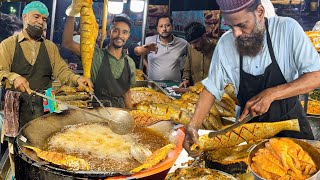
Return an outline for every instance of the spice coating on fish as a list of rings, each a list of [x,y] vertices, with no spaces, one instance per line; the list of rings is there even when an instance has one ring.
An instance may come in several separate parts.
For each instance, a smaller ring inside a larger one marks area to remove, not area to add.
[[[59,166],[64,167],[71,170],[86,170],[86,171],[90,170],[90,166],[89,165],[84,159],[78,158],[74,156],[64,154],[56,152],[46,151],[44,151],[38,148],[30,146],[24,146],[27,148],[31,149],[36,152],[37,156],[42,159],[51,163]]]
[[[272,137],[280,132],[285,130],[300,131],[300,127],[297,119],[292,119],[294,120],[289,120],[277,122],[269,123],[251,123],[245,124],[230,131],[222,135],[217,135],[216,137],[210,138],[207,134],[199,137],[200,144],[200,148],[204,150],[211,150],[224,147],[230,147],[235,146],[243,142],[254,142],[259,140],[268,138]],[[192,145],[192,148],[199,148],[198,145]]]
[[[150,104],[138,104],[136,105],[136,109],[139,110],[153,114],[159,116],[163,116],[167,118],[165,119],[169,119],[176,123],[181,124],[187,125],[189,123],[191,116],[191,115],[188,110],[181,108],[178,106],[174,104],[164,103],[154,103]]]
[[[94,49],[98,33],[98,25],[97,25],[95,16],[92,7],[82,7],[80,13],[80,39],[81,57],[83,68],[83,75],[86,77],[90,78],[91,74],[90,74],[93,55],[94,53]],[[85,0],[87,1],[92,4],[92,0]]]
[[[146,159],[145,163],[140,166],[137,167],[130,171],[133,173],[140,172],[141,170],[150,168],[159,163],[166,158],[171,151],[175,149],[176,146],[173,144],[169,144],[159,149],[154,152]]]
[[[169,97],[162,93],[156,91],[150,88],[144,87],[137,87],[133,88],[130,88],[131,94],[131,98],[133,105],[134,106],[139,103],[145,102],[154,103],[168,103],[172,101]]]

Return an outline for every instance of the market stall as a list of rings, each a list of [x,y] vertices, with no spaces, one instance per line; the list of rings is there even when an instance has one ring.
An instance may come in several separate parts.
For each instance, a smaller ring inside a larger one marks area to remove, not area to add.
[[[319,90],[312,91],[303,102],[316,140],[311,140],[288,138],[273,138],[279,132],[287,130],[296,132],[300,131],[298,119],[289,119],[279,122],[257,122],[238,125],[236,107],[239,103],[235,94],[235,88],[231,83],[224,87],[224,93],[220,101],[215,101],[200,128],[200,144],[196,144],[191,148],[203,150],[203,154],[198,158],[192,159],[182,147],[185,134],[184,126],[188,125],[193,114],[201,92],[204,88],[201,82],[187,88],[179,88],[179,81],[152,81],[142,70],[142,58],[139,63],[140,69],[135,72],[137,81],[130,89],[133,106],[129,109],[97,107],[99,102],[93,102],[93,95],[88,90],[63,86],[58,82],[52,83],[56,99],[90,112],[86,113],[79,110],[68,109],[63,106],[55,104],[48,105],[54,112],[33,120],[22,127],[15,141],[15,157],[16,167],[15,171],[17,179],[39,179],[43,180],[68,179],[165,179],[193,178],[250,179],[256,178],[260,179],[264,176],[286,177],[290,176],[305,179],[320,179],[320,146],[319,139],[320,115]],[[86,39],[82,39],[82,49],[90,49],[83,54],[84,75],[90,78],[91,62],[95,38],[89,30],[97,28],[95,22],[83,19],[81,30],[86,31]],[[135,128],[132,133],[121,135],[112,132],[107,123],[97,116],[102,116],[108,119],[116,119],[121,111],[129,113],[134,120]],[[147,18],[149,1],[145,1],[142,21],[134,21],[142,25],[141,41],[143,45],[147,30]],[[57,2],[54,0],[52,6],[52,15],[50,39],[53,40]],[[169,0],[169,14],[174,10],[185,11],[191,9],[190,4],[184,9],[180,9]],[[141,144],[143,152],[136,152],[131,149]],[[319,39],[311,39],[318,50]],[[107,25],[106,16],[101,16],[103,25]],[[218,132],[233,125],[238,126],[223,132]],[[94,16],[93,11],[86,15],[83,11],[82,16]],[[142,160],[136,157],[135,153],[143,156]],[[208,21],[212,20],[211,14],[206,16]],[[301,4],[291,0],[289,5],[294,4]],[[182,25],[177,26],[181,34]],[[212,135],[215,131],[219,135]]]

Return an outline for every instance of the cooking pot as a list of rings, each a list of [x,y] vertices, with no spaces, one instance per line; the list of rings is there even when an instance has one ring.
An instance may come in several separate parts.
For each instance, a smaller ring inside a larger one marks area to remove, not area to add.
[[[184,133],[182,129],[174,130],[174,124],[168,121],[160,122],[154,125],[147,127],[159,133],[177,146],[172,152],[170,152],[167,158],[152,168],[135,174],[129,174],[121,172],[108,171],[75,171],[63,169],[52,165],[42,160],[32,151],[23,147],[26,145],[34,146],[43,149],[47,142],[48,138],[66,126],[86,123],[103,122],[103,120],[77,110],[67,110],[61,113],[51,113],[35,119],[31,121],[22,127],[15,141],[15,153],[16,179],[32,179],[47,180],[64,179],[64,180],[71,179],[99,179],[104,178],[121,179],[128,178],[132,179],[145,177],[159,173],[168,169],[172,166],[182,149],[182,144],[184,137]],[[111,119],[116,115],[118,111],[122,111],[125,109],[115,108],[107,108],[111,112],[111,116],[103,108],[97,108],[95,109],[91,109],[90,111]]]

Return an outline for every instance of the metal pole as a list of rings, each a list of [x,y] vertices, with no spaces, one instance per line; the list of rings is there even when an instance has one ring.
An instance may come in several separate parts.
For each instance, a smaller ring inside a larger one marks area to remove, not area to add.
[[[147,18],[148,12],[149,0],[145,0],[144,7],[143,17],[142,30],[141,44],[140,44],[141,46],[145,44],[146,30]],[[143,70],[143,61],[144,57],[142,55],[140,58],[139,69],[142,70]]]
[[[22,12],[21,11],[22,7],[20,6],[22,6],[22,2],[19,2],[18,15],[20,18],[22,16]]]
[[[105,39],[107,34],[107,30],[106,29],[107,25],[108,9],[108,0],[104,0],[103,10],[102,23],[102,31],[100,44],[100,48],[103,48],[103,43]]]
[[[51,21],[50,36],[50,40],[53,41],[54,26],[55,22],[56,8],[57,4],[57,0],[53,0],[52,7],[52,14],[51,18],[52,17]]]
[[[171,0],[169,0],[168,10],[169,12],[169,16],[172,16],[171,5]]]

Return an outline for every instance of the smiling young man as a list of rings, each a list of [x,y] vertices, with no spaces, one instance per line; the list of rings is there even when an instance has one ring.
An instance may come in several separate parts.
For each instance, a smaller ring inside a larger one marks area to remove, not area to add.
[[[240,121],[249,113],[255,117],[251,122],[272,122],[281,121],[289,119],[299,119],[300,132],[292,131],[283,131],[276,135],[281,136],[308,139],[314,139],[313,135],[305,114],[298,99],[298,95],[307,93],[320,86],[320,61],[319,56],[315,49],[299,24],[291,18],[287,17],[280,17],[264,18],[265,9],[261,4],[260,0],[217,0],[226,22],[232,30],[226,33],[220,38],[213,55],[214,61],[211,62],[208,78],[202,81],[205,88],[201,93],[196,106],[195,112],[186,130],[186,137],[183,145],[190,155],[195,156],[199,155],[201,151],[190,151],[190,146],[194,143],[198,143],[198,130],[204,118],[209,111],[213,102],[217,99],[220,100],[224,92],[223,88],[227,83],[231,83],[235,85],[237,97],[242,110]]]
[[[131,23],[129,18],[124,14],[114,16],[110,29],[110,44],[105,48],[95,48],[91,69],[91,79],[94,85],[94,91],[96,96],[101,100],[104,105],[109,107],[130,108],[132,107],[131,99],[130,86],[135,83],[135,63],[126,53],[123,49],[123,47],[130,36]],[[74,20],[74,17],[68,16],[65,26],[63,37],[63,45],[70,50],[80,56],[80,44],[73,41],[72,36]],[[87,6],[90,4],[81,4]]]
[[[206,30],[204,25],[198,22],[192,22],[184,28],[186,39],[191,46],[188,46],[188,50],[182,77],[183,82],[180,85],[180,87],[187,87],[201,81],[208,76],[208,73],[212,57],[213,52],[216,45],[216,41],[209,39],[206,35]]]
[[[39,1],[34,1],[26,5],[22,13],[23,26],[23,30],[16,35],[14,35],[2,41],[0,45],[0,84],[13,91],[7,91],[7,94],[19,91],[23,93],[17,97],[20,97],[20,103],[19,126],[21,127],[31,120],[44,114],[43,109],[43,101],[41,97],[29,95],[31,94],[31,90],[39,90],[41,91],[51,87],[53,79],[58,79],[61,83],[75,86],[79,85],[84,86],[88,86],[92,89],[92,83],[89,78],[82,77],[73,73],[60,55],[57,46],[52,42],[43,38],[43,29],[49,14],[47,7]],[[10,106],[6,98],[6,106]]]

